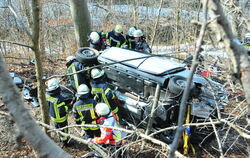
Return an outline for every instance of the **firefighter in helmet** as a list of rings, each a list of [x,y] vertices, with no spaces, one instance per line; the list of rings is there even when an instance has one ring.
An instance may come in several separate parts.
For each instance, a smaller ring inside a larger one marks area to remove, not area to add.
[[[61,91],[59,83],[59,81],[55,78],[48,80],[48,87],[46,90],[46,99],[48,104],[50,117],[53,122],[54,122],[55,128],[62,128],[67,126],[68,125],[67,118],[68,113],[71,108],[71,106],[70,105],[66,105],[65,100],[65,98],[61,95]],[[68,137],[63,136],[59,136],[60,140],[62,146],[68,146]],[[63,128],[65,129],[61,130],[63,132],[68,133],[68,128]]]
[[[102,103],[100,102],[107,104],[111,110],[117,117],[118,121],[119,119],[118,112],[119,110],[118,105],[119,107],[119,103],[115,94],[111,89],[107,83],[107,78],[103,70],[101,70],[96,68],[91,70],[91,78],[93,79],[91,83],[92,88],[91,92],[95,97],[98,103]]]
[[[78,88],[76,93],[77,101],[74,103],[73,108],[73,113],[76,123],[79,124],[83,125],[86,124],[91,124],[96,125],[97,117],[94,109],[97,103],[96,102],[94,99],[90,98],[90,91],[87,85],[85,84],[81,84]],[[82,127],[82,128],[85,132],[85,139],[92,138],[100,136],[100,129],[97,127]]]

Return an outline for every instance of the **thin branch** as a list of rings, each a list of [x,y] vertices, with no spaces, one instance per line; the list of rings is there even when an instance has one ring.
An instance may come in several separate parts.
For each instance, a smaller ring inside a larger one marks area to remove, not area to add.
[[[250,134],[248,134],[245,132],[242,131],[244,130],[240,129],[242,128],[232,123],[230,123],[230,122],[223,119],[220,121],[224,122],[234,129],[243,137],[247,139],[250,139]],[[250,132],[249,130],[248,132]]]
[[[160,95],[161,88],[160,84],[157,84],[155,92],[154,100],[150,115],[149,116],[148,122],[145,134],[148,135],[150,132],[152,128],[153,120],[155,113],[155,112],[157,108]],[[144,140],[141,146],[141,150],[145,149],[144,148],[145,141]]]
[[[155,39],[156,31],[157,33],[157,28],[159,21],[161,11],[163,2],[163,0],[161,0],[160,5],[158,11],[158,13],[154,28],[153,30],[154,30],[152,39],[151,44],[151,49],[152,49]]]
[[[32,46],[27,45],[22,43],[12,41],[4,40],[0,40],[0,42],[3,42],[17,45],[22,46],[28,48],[33,49]]]
[[[18,15],[10,2],[8,3],[8,7],[13,14],[14,16],[20,24],[28,36],[32,39],[32,34],[31,33],[25,25],[21,19]]]
[[[221,142],[219,138],[218,133],[214,124],[212,124],[214,131],[217,141],[219,147],[220,155],[221,155],[220,158],[224,158],[223,150],[222,149]],[[212,122],[212,120],[210,117],[210,122]]]
[[[205,0],[204,3],[203,7],[203,11],[205,19],[201,28],[201,30],[199,36],[197,40],[196,51],[195,50],[194,62],[192,63],[191,70],[189,76],[187,80],[187,84],[185,88],[183,96],[181,100],[180,108],[178,118],[178,128],[176,132],[175,137],[171,146],[170,155],[169,153],[168,158],[173,158],[174,156],[174,151],[176,151],[181,137],[181,133],[182,133],[184,128],[183,127],[184,118],[186,111],[186,107],[187,101],[189,97],[190,88],[192,81],[193,76],[197,66],[198,66],[198,57],[201,50],[201,47],[205,33],[208,24],[207,21],[207,6],[208,0]]]
[[[65,133],[59,130],[62,130],[60,129],[56,129],[53,127],[43,123],[43,122],[38,121],[36,122],[43,126],[49,129],[53,129],[51,130],[55,131],[61,135],[67,137],[69,137],[82,143],[88,145],[89,148],[93,149],[99,153],[102,157],[107,158],[108,158],[108,155],[104,152],[106,151],[104,151],[96,145],[88,141],[75,136],[70,134]]]
[[[150,141],[155,144],[162,146],[164,149],[168,149],[168,150],[170,149],[169,145],[168,145],[165,143],[161,141],[151,137],[142,133],[138,130],[130,130],[122,128],[110,126],[96,125],[87,124],[83,125],[73,125],[57,129],[51,129],[52,131],[55,130],[62,130],[66,128],[77,127],[86,127],[91,128],[95,127],[104,128],[108,128],[121,131],[127,133],[135,134],[141,137]],[[175,156],[178,157],[183,158],[186,156],[184,156],[180,153],[177,151],[175,151]],[[38,121],[36,122],[39,124],[42,122]]]

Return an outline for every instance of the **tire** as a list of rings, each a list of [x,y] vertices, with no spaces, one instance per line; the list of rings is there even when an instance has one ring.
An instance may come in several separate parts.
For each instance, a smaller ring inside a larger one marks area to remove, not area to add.
[[[187,78],[180,76],[175,76],[171,78],[170,78],[169,82],[168,87],[169,92],[174,94],[176,95],[180,95],[184,90],[187,84]],[[190,88],[192,90],[194,88],[194,84],[192,84]]]
[[[97,58],[99,54],[99,51],[96,50],[92,48],[86,47],[82,47],[84,48],[79,48],[81,49],[77,50],[76,55],[76,60],[84,64],[92,65],[93,64],[97,64],[98,62],[97,63]]]

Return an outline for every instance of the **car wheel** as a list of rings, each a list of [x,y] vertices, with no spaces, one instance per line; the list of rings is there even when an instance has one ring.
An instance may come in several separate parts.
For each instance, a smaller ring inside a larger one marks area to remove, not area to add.
[[[169,81],[168,88],[169,92],[174,94],[176,95],[180,95],[183,91],[185,88],[187,84],[187,78],[180,76],[176,76],[172,77]],[[194,88],[194,84],[192,84],[190,89],[192,90]]]
[[[77,50],[76,55],[76,59],[80,62],[84,64],[96,64],[97,62],[97,58],[99,54],[100,53],[96,50],[92,48],[86,47],[82,47],[84,48],[79,48],[81,49]]]
[[[170,93],[177,94],[175,95],[182,93],[182,92],[186,86],[187,82],[187,79],[181,76],[174,76],[176,77],[172,77],[169,81],[168,88]]]

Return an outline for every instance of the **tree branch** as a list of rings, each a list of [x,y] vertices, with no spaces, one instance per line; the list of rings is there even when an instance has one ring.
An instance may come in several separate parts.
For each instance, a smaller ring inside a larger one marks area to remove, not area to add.
[[[250,77],[250,62],[246,49],[245,49],[240,45],[238,43],[234,37],[228,21],[225,16],[222,8],[220,4],[220,1],[214,0],[210,0],[209,3],[208,7],[211,12],[211,18],[215,17],[219,15],[220,16],[216,21],[211,24],[211,29],[216,33],[218,42],[224,46],[225,53],[226,52],[227,52],[233,64],[233,75],[239,79],[241,79],[241,83],[244,89],[245,95],[247,101],[248,107],[248,116],[247,120],[249,125],[250,125]]]
[[[197,41],[194,59],[193,60],[190,73],[188,78],[187,80],[187,84],[184,90],[183,96],[181,100],[180,108],[178,118],[178,128],[176,132],[175,137],[171,145],[171,148],[170,153],[168,156],[168,158],[173,158],[174,156],[174,151],[176,151],[181,137],[181,133],[182,133],[184,128],[183,127],[184,117],[186,113],[186,107],[187,101],[189,97],[190,89],[190,84],[191,86],[193,76],[195,71],[198,64],[198,57],[201,50],[201,46],[203,41],[203,38],[205,34],[205,30],[206,30],[208,24],[207,21],[207,6],[208,0],[205,0],[203,7],[203,11],[204,15],[205,18],[201,28],[201,30],[198,38]]]
[[[102,157],[107,158],[108,158],[108,155],[104,152],[106,151],[104,151],[96,145],[92,143],[87,141],[87,140],[82,139],[73,135],[65,133],[59,130],[62,130],[60,129],[56,129],[53,127],[43,123],[43,122],[38,121],[36,122],[43,126],[49,129],[51,129],[57,133],[58,133],[63,136],[73,138],[71,139],[77,140],[77,141],[82,143],[88,145],[89,148],[93,149],[99,153]]]
[[[236,125],[232,123],[230,123],[230,122],[223,119],[220,121],[224,122],[234,129],[243,137],[247,139],[250,139],[250,134],[247,133],[242,131],[242,129]]]
[[[1,53],[0,55],[0,79],[1,77],[0,84],[0,96],[2,96],[2,99],[4,103],[7,107],[11,116],[12,116],[19,130],[25,138],[33,147],[39,155],[41,157],[46,157],[51,158],[60,157],[67,158],[71,156],[68,154],[60,148],[40,129],[24,106],[23,100],[21,98],[19,91],[12,81],[11,77],[10,77],[5,64],[4,63],[3,58]]]
[[[32,46],[31,46],[24,44],[12,41],[4,40],[0,40],[0,42],[3,42],[17,45],[22,46],[28,48],[33,49]]]
[[[220,155],[221,155],[220,158],[224,158],[223,150],[222,149],[221,142],[219,138],[218,133],[214,124],[212,124],[212,126],[214,130],[214,131],[217,141],[219,147]],[[211,117],[210,119],[209,117],[210,121],[211,123],[212,121]]]

